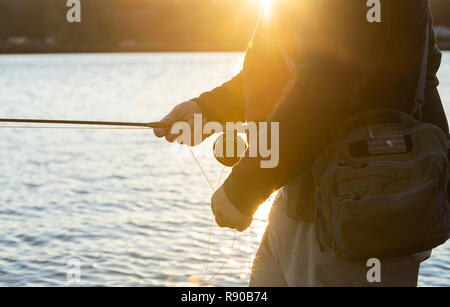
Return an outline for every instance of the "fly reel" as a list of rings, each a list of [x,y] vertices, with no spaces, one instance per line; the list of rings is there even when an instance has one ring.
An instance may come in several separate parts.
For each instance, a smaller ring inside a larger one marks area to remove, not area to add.
[[[213,148],[214,155],[217,161],[223,165],[227,167],[231,167],[237,164],[241,159],[244,155],[248,147],[248,146],[244,139],[235,132],[233,133],[223,133],[218,137],[214,143]]]

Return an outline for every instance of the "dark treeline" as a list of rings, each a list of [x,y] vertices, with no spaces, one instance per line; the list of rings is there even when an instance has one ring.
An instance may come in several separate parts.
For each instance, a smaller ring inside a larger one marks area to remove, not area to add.
[[[81,0],[81,23],[67,23],[66,18],[66,0],[0,0],[0,52],[67,52],[100,51],[184,51],[243,50],[248,42],[256,22],[258,10],[258,0]],[[436,24],[446,25],[450,27],[450,0],[431,0]]]
[[[68,23],[66,19],[66,0],[0,0],[0,52],[70,51],[145,51],[244,50],[257,19],[258,5],[256,0],[81,0],[81,23]]]

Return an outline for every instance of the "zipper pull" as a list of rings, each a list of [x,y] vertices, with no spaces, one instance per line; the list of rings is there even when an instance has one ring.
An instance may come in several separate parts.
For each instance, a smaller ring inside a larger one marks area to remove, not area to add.
[[[352,192],[347,192],[347,195],[343,196],[339,198],[338,197],[338,201],[353,200],[359,200],[360,198],[359,196]]]

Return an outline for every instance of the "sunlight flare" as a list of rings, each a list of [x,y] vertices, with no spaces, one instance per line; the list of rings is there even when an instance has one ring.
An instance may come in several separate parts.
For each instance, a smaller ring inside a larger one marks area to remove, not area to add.
[[[262,13],[264,18],[269,18],[270,16],[271,11],[272,7],[273,0],[259,0],[260,2]]]

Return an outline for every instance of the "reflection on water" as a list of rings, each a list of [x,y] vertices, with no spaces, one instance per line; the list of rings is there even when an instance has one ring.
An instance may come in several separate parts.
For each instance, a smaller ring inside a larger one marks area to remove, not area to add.
[[[234,232],[214,226],[210,234],[211,215],[209,207],[210,189],[190,155],[173,156],[173,147],[155,138],[148,130],[40,130],[0,129],[0,226],[0,285],[67,285],[67,261],[74,258],[81,262],[81,285],[203,285],[226,263],[220,273],[208,284],[242,286],[248,283],[252,260],[266,227],[270,201],[261,206],[250,229],[237,235],[234,243]],[[0,117],[51,118],[132,121],[156,121],[178,102],[191,98],[231,77],[238,70],[242,55],[238,53],[181,54],[100,54],[78,55],[0,55]],[[434,251],[432,258],[421,267],[420,285],[449,285],[450,248],[448,244]],[[212,182],[217,182],[222,169],[211,155],[212,140],[206,143],[207,153],[200,156],[201,163]],[[444,101],[450,101],[450,54],[446,54],[441,77]]]

